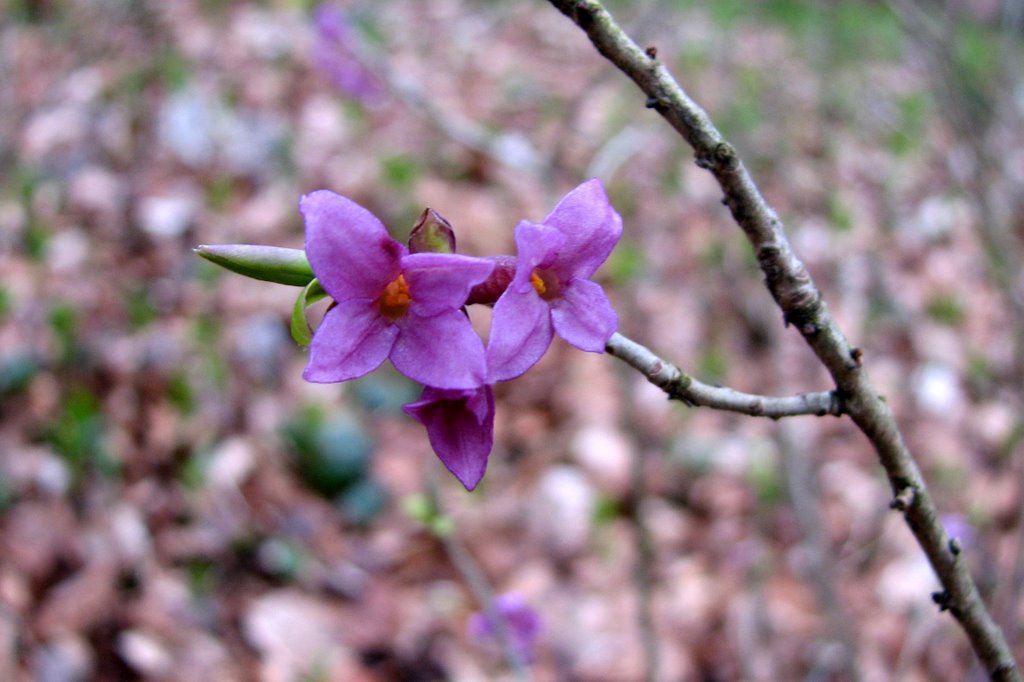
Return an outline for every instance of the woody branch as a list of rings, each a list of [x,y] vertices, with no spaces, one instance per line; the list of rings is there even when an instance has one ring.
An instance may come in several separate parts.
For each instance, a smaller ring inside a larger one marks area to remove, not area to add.
[[[768,288],[788,324],[794,325],[833,379],[844,410],[870,441],[887,475],[893,492],[893,508],[900,510],[942,584],[943,590],[933,596],[941,609],[949,611],[964,629],[978,657],[993,680],[1022,680],[1020,672],[1003,635],[986,608],[965,563],[959,544],[951,540],[939,520],[938,514],[916,462],[906,446],[891,411],[874,388],[861,362],[861,352],[851,346],[832,318],[805,266],[791,249],[778,216],[767,203],[732,146],[727,143],[702,108],[693,101],[658,60],[655,48],[642,49],[624,32],[598,0],[548,0],[588,35],[596,50],[634,81],[647,97],[646,106],[658,112],[694,149],[697,164],[711,172],[724,192],[723,201],[753,247]]]

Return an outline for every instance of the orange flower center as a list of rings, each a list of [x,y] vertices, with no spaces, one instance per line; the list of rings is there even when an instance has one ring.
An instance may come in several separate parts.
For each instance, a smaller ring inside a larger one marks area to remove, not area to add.
[[[531,284],[532,284],[539,295],[543,296],[546,291],[546,287],[543,281],[535,270],[530,277]]]
[[[408,285],[404,277],[401,273],[396,279],[387,285],[379,301],[380,310],[382,315],[392,320],[395,320],[404,316],[407,311],[411,301]]]
[[[530,281],[537,293],[545,300],[551,300],[557,297],[560,288],[558,280],[550,273],[542,269],[535,269],[531,274]]]

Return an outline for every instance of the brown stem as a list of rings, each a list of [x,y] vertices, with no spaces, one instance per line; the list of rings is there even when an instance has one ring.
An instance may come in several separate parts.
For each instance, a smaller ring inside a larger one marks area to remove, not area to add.
[[[637,84],[647,97],[647,106],[658,112],[694,149],[698,165],[712,172],[724,193],[723,201],[755,250],[767,287],[783,313],[785,321],[796,328],[831,375],[846,412],[871,442],[888,476],[897,505],[939,578],[944,590],[932,596],[942,610],[948,610],[961,625],[990,677],[995,680],[1022,680],[1016,664],[1003,635],[983,603],[960,550],[944,530],[925,483],[885,401],[877,393],[862,366],[860,352],[851,346],[832,318],[807,269],[791,249],[779,219],[767,203],[732,146],[726,142],[704,111],[689,97],[656,57],[656,50],[644,50],[631,40],[597,0],[548,0],[586,32],[596,49]]]

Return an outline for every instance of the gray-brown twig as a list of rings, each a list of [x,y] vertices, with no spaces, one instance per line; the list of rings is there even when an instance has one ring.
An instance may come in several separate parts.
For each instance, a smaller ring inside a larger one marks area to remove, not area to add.
[[[774,419],[803,415],[841,415],[844,409],[835,391],[799,394],[791,396],[768,396],[744,393],[727,387],[713,386],[699,381],[656,355],[646,347],[616,332],[606,344],[606,352],[617,357],[639,371],[654,385],[660,388],[672,399],[679,400],[691,406],[699,406]]]
[[[658,112],[694,148],[697,164],[713,173],[724,194],[723,201],[753,247],[768,288],[788,323],[794,326],[832,376],[844,410],[871,442],[886,472],[896,499],[908,499],[899,509],[928,558],[944,589],[932,597],[942,610],[948,610],[964,628],[974,650],[993,680],[1022,680],[1017,665],[1003,635],[986,608],[965,563],[963,553],[954,551],[916,462],[906,446],[890,410],[871,383],[861,361],[861,352],[851,346],[832,318],[805,266],[791,249],[779,219],[767,203],[732,146],[727,143],[702,108],[691,99],[657,59],[655,50],[645,50],[632,41],[597,0],[549,0],[555,7],[575,22],[587,35],[597,50],[637,84],[646,96],[646,106]],[[653,383],[671,375],[673,367],[665,365],[660,372],[646,373]]]

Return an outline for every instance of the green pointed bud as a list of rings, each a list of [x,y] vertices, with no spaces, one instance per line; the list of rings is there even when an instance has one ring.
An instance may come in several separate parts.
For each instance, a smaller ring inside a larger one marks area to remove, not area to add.
[[[410,235],[408,244],[410,253],[428,252],[439,253],[456,253],[456,242],[455,235],[450,223],[438,213],[430,208],[426,208],[416,222]]]
[[[294,286],[306,286],[315,278],[304,251],[300,249],[291,249],[278,247],[257,245],[234,244],[232,245],[201,245],[195,248],[194,252],[201,257],[220,266],[237,273],[256,279]]]

